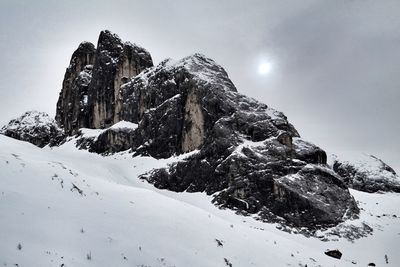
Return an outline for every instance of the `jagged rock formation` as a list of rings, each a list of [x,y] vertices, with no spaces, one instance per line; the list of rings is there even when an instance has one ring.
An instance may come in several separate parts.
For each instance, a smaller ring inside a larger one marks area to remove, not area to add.
[[[346,156],[339,157],[333,154],[333,160],[332,165],[333,169],[343,180],[348,187],[358,190],[372,193],[379,191],[387,191],[400,192],[400,178],[393,169],[380,159],[372,155],[360,154],[355,157],[353,155],[351,160],[346,159]]]
[[[120,89],[122,84],[128,82],[130,78],[138,74],[147,67],[152,67],[153,63],[150,54],[144,49],[128,42],[124,43],[120,40],[118,36],[107,31],[103,31],[100,35],[96,55],[96,59],[93,72],[93,81],[90,85],[89,90],[89,104],[91,111],[90,128],[106,128],[123,119],[120,116],[122,101],[121,93]]]
[[[28,111],[21,116],[15,119],[11,120],[8,124],[1,128],[0,133],[13,138],[20,140],[29,142],[39,147],[43,147],[47,145],[53,146],[58,145],[64,140],[63,130],[59,128],[57,124],[54,119],[50,118],[49,115],[43,112],[33,111]]]
[[[106,128],[120,121],[120,113],[122,102],[120,92],[121,85],[127,82],[132,77],[141,72],[145,68],[153,66],[152,60],[150,54],[142,48],[128,42],[123,43],[118,36],[108,31],[101,31],[96,49],[92,43],[83,42],[73,54],[71,60],[70,65],[67,69],[64,79],[63,86],[57,105],[56,120],[69,136],[77,133],[80,128]]]
[[[88,42],[83,42],[73,54],[71,58],[70,64],[66,71],[64,78],[63,85],[57,104],[56,116],[56,120],[60,126],[60,127],[64,129],[66,134],[69,135],[75,134],[79,128],[88,127],[89,123],[88,92],[88,88],[92,78],[92,71],[95,58],[95,54],[96,50],[93,44]]]

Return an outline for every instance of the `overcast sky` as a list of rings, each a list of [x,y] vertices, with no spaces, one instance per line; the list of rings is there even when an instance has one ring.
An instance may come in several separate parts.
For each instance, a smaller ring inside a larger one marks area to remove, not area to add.
[[[96,44],[99,32],[106,28],[116,33],[124,40],[136,43],[146,48],[151,54],[155,64],[168,57],[178,59],[196,52],[200,52],[212,58],[226,69],[239,91],[257,99],[285,113],[303,137],[329,151],[358,151],[376,155],[400,172],[400,48],[400,1],[347,0],[305,1],[243,1],[204,1],[169,0],[149,1],[106,1],[96,0],[74,1],[32,1],[0,0],[0,125],[30,109],[45,111],[53,115],[65,70],[72,54],[82,40],[90,41]],[[271,70],[265,74],[259,74],[259,66],[262,62],[270,64]]]

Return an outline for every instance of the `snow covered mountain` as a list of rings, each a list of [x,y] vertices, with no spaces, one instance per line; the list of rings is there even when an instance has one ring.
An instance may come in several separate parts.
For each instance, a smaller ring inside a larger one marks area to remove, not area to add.
[[[102,31],[96,48],[87,42],[80,45],[73,55],[65,76],[57,107],[56,120],[69,136],[82,133],[81,128],[103,129],[96,138],[87,138],[83,135],[78,145],[93,152],[105,154],[123,151],[128,149],[136,155],[149,155],[158,159],[195,151],[193,155],[184,161],[144,173],[141,177],[157,187],[174,191],[203,192],[214,196],[212,201],[219,206],[233,209],[243,214],[257,214],[261,220],[308,228],[312,231],[323,226],[335,225],[348,218],[356,217],[359,210],[353,198],[342,181],[327,168],[321,165],[326,163],[326,153],[315,145],[300,139],[297,131],[282,113],[239,93],[224,69],[211,59],[201,54],[195,54],[176,61],[168,59],[154,67],[149,53],[136,45],[122,42],[116,35],[108,31]],[[110,126],[124,120],[138,125],[134,130],[117,131]],[[82,82],[82,73],[91,77]],[[306,178],[310,183],[301,183]]]
[[[375,156],[359,161],[348,161],[343,156],[328,160],[324,150],[302,138],[283,113],[239,93],[224,69],[210,58],[197,53],[177,61],[168,59],[154,67],[150,54],[144,49],[121,39],[110,31],[102,31],[97,46],[83,42],[73,54],[65,75],[58,102],[55,120],[41,112],[28,112],[2,128],[0,138],[0,187],[2,195],[0,229],[4,229],[0,242],[0,263],[6,266],[182,266],[343,266],[357,264],[400,264],[400,259],[395,252],[400,236],[398,202],[400,184],[398,174]]]

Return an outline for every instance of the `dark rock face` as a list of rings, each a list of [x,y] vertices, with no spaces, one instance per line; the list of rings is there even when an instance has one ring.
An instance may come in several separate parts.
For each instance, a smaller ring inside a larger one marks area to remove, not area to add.
[[[343,190],[347,192],[347,188],[342,182],[338,176],[331,172],[328,168],[319,166],[306,165],[300,171],[295,174],[290,174],[274,180],[274,194],[277,196],[275,200],[277,202],[273,210],[275,214],[281,214],[281,216],[298,225],[303,225],[305,222],[312,225],[317,223],[328,224],[335,224],[343,219],[343,217],[351,217],[353,213],[357,213],[358,209],[352,197],[347,193],[343,193]],[[347,203],[344,205],[336,205],[339,203]],[[345,210],[349,207],[349,212]]]
[[[89,87],[89,104],[91,113],[89,128],[106,128],[121,120],[120,113],[122,101],[120,88],[122,84],[128,82],[130,78],[135,76],[148,67],[152,67],[153,63],[150,54],[144,49],[130,43],[123,43],[118,36],[107,31],[102,31],[99,38],[93,73],[93,80]]]
[[[96,140],[90,147],[89,151],[98,153],[103,154],[107,154],[126,150],[130,149],[132,141],[133,134],[133,130],[128,130],[122,131],[118,130],[108,129],[100,135]]]
[[[45,113],[36,111],[30,111],[25,113],[20,117],[16,119],[12,120],[5,126],[1,128],[0,133],[5,135],[22,141],[26,141],[31,143],[39,147],[43,147],[47,145],[53,146],[58,145],[62,143],[65,137],[63,133],[63,130],[58,127],[56,122]]]
[[[373,193],[379,191],[387,191],[400,192],[400,178],[393,169],[377,157],[370,155],[364,155],[360,154],[350,162],[350,161],[335,156],[332,167],[335,172],[342,177],[345,184],[349,187],[358,190]]]
[[[302,140],[298,138],[293,141],[293,146],[295,153],[296,158],[306,162],[318,164],[325,164],[327,161],[327,157],[326,153],[322,149]]]
[[[130,122],[120,121],[111,127],[104,129],[93,129],[83,128],[79,130],[75,137],[76,142],[76,146],[80,149],[84,149],[97,153],[105,155],[127,150],[131,148],[132,140],[137,125]]]
[[[100,32],[97,50],[92,43],[85,42],[81,44],[73,54],[71,60],[70,65],[67,69],[63,83],[63,87],[57,105],[56,121],[65,131],[67,135],[73,135],[77,133],[80,128],[106,128],[121,120],[119,116],[121,104],[120,88],[122,84],[127,82],[131,77],[135,76],[145,68],[153,66],[152,60],[150,54],[142,48],[130,43],[123,43],[119,37],[107,31]]]
[[[71,58],[70,64],[66,71],[64,78],[63,85],[57,104],[56,120],[60,126],[60,127],[64,129],[67,135],[72,135],[76,133],[79,128],[86,127],[88,126],[89,113],[88,104],[88,88],[92,78],[92,70],[95,58],[95,48],[93,44],[86,42],[80,44],[77,50],[73,54]]]
[[[133,141],[135,129],[138,128],[136,124],[131,123],[124,121],[115,124],[111,127],[102,131],[90,146],[89,151],[103,154],[107,154],[116,152],[123,151],[130,149]]]

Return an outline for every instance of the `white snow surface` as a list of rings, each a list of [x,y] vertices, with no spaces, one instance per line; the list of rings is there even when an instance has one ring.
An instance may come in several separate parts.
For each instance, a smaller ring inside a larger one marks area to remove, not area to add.
[[[365,266],[372,261],[378,266],[400,266],[400,256],[398,249],[400,242],[400,194],[371,194],[350,190],[362,208],[360,219],[345,223],[358,225],[364,222],[374,228],[374,234],[351,242],[345,239],[335,237],[326,242],[314,237],[292,234],[278,230],[274,224],[263,223],[250,217],[236,215],[232,210],[220,210],[211,203],[211,196],[201,193],[178,193],[157,189],[137,177],[142,173],[178,160],[183,160],[187,155],[161,160],[145,157],[132,158],[131,154],[121,153],[105,157],[75,148],[73,139],[59,147],[41,149],[30,144],[0,135],[0,266],[9,266],[82,266],[165,266],[188,267],[227,266],[226,261],[235,267],[250,266],[334,266]],[[328,249],[338,249],[344,254],[340,260],[329,257],[323,253]],[[387,254],[389,264],[384,263]]]
[[[166,66],[167,70],[169,69],[184,68],[200,80],[206,81],[210,83],[218,83],[219,81],[218,77],[223,73],[226,73],[221,66],[220,66],[211,59],[199,53],[186,57],[180,60],[173,60],[171,59],[166,62]]]
[[[181,68],[185,69],[192,75],[193,79],[201,83],[211,84],[211,85],[220,87],[228,92],[235,88],[229,79],[228,75],[224,69],[214,61],[206,56],[199,53],[195,53],[195,54],[185,57],[179,60],[175,60],[170,58],[166,59],[156,66],[147,69],[136,76],[131,80],[140,80],[146,86],[147,86],[151,77],[155,75],[155,73],[161,69],[172,72]],[[170,83],[175,83],[175,80],[169,80]]]
[[[109,128],[110,129],[116,130],[125,129],[135,130],[138,126],[139,125],[128,121],[126,121],[123,120],[116,123]]]
[[[102,129],[100,129],[80,128],[79,131],[80,132],[82,137],[85,138],[94,138],[95,140],[104,132],[111,129],[111,130],[116,131],[131,131],[135,130],[138,126],[138,124],[137,124],[123,120],[116,123],[108,128]]]
[[[106,130],[102,129],[96,129],[84,128],[80,128],[79,131],[81,134],[83,138],[96,138],[102,133]]]

